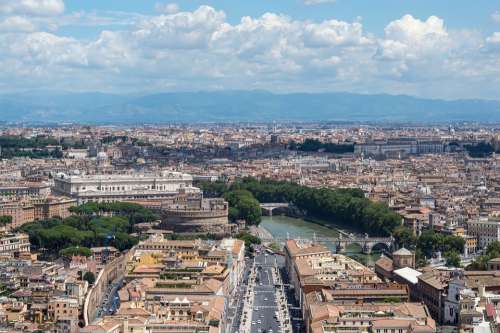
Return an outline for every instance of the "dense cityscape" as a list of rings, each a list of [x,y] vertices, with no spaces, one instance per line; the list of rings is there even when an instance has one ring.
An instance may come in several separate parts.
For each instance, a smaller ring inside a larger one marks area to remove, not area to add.
[[[473,0],[0,0],[0,333],[500,333],[500,1]]]
[[[500,126],[492,124],[399,125],[301,123],[111,126],[60,125],[56,126],[5,126],[0,129],[0,231],[0,332],[103,332],[107,333],[248,332],[363,332],[386,333],[419,332],[498,332],[500,328],[500,153]]]

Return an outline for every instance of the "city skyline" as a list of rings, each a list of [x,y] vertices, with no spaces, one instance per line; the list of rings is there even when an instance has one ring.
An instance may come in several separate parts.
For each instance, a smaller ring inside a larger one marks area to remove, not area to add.
[[[96,91],[125,94],[141,94],[177,91],[266,90],[278,93],[305,92],[337,92],[401,94],[430,98],[451,99],[475,98],[498,99],[497,92],[500,88],[500,8],[492,1],[481,1],[471,4],[465,1],[408,1],[395,3],[380,1],[376,7],[368,1],[318,0],[230,2],[226,1],[184,1],[170,2],[148,1],[101,1],[23,0],[0,2],[0,63],[4,69],[0,78],[0,86],[4,92],[35,91]]]

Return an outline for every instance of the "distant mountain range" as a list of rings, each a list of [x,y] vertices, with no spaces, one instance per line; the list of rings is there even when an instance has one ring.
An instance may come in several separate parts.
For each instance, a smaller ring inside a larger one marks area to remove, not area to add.
[[[451,101],[419,98],[399,95],[367,95],[347,93],[307,93],[275,94],[264,91],[225,91],[221,92],[208,92],[164,93],[141,96],[132,96],[97,93],[67,93],[39,92],[8,94],[0,94],[0,120],[10,122],[45,122],[108,123],[157,123],[180,122],[232,122],[247,121],[252,122],[283,121],[354,121],[397,122],[450,122],[459,121],[500,122],[500,101],[480,100],[457,100]]]

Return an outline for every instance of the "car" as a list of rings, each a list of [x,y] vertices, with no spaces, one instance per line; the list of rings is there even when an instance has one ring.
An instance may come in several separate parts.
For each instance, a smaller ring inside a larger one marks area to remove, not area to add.
[[[254,321],[252,321],[251,324],[254,325],[257,323]]]
[[[259,324],[263,323],[262,322],[260,319],[256,322]]]

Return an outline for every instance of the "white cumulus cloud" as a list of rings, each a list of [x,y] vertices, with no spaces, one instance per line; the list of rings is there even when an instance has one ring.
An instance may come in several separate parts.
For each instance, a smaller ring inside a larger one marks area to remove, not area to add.
[[[162,13],[168,14],[172,14],[176,13],[180,11],[179,5],[176,3],[167,3],[165,4],[161,3],[157,3],[155,6],[156,11]]]
[[[436,16],[421,18],[405,15],[387,24],[381,36],[366,31],[361,20],[347,21],[331,18],[321,21],[299,20],[289,16],[270,12],[257,17],[244,16],[237,22],[229,22],[224,12],[210,6],[201,6],[193,11],[164,10],[153,16],[116,16],[109,19],[125,22],[111,31],[103,30],[93,39],[83,39],[59,36],[57,29],[47,30],[53,24],[83,24],[86,19],[106,25],[110,21],[105,17],[74,13],[52,17],[24,14],[18,9],[2,7],[0,18],[0,65],[4,70],[0,72],[0,86],[24,90],[42,85],[47,88],[64,88],[121,92],[179,90],[242,89],[266,89],[279,92],[302,91],[337,91],[401,93],[434,97],[495,97],[490,92],[500,89],[500,35],[496,33],[484,37],[479,31],[467,30],[460,31],[448,29],[443,19]]]
[[[36,27],[30,20],[24,17],[18,16],[10,16],[0,20],[0,32],[28,32],[35,31]]]
[[[22,14],[38,16],[48,16],[62,14],[65,8],[63,0],[0,0],[0,13],[11,14]]]

